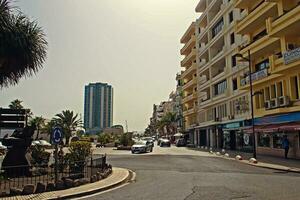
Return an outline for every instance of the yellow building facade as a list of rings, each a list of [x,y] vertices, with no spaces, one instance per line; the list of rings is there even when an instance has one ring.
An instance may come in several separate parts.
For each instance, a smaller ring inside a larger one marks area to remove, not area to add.
[[[184,57],[181,63],[181,67],[184,69],[181,74],[182,88],[183,94],[182,100],[183,110],[184,124],[185,130],[188,130],[195,126],[197,122],[197,78],[196,55],[196,49],[195,22],[193,22],[188,28],[182,37],[180,41],[183,45],[183,46],[180,52]]]
[[[287,135],[290,143],[289,157],[300,158],[300,152],[299,148],[300,144],[300,48],[300,0],[235,0],[234,3],[235,8],[242,9],[241,18],[235,25],[235,32],[243,37],[243,42],[238,49],[239,53],[246,57],[250,56],[251,65],[253,88],[254,93],[253,97],[254,105],[255,127],[257,139],[257,149],[258,153],[278,156],[283,156],[282,142],[284,135]],[[249,76],[249,72],[245,71],[239,78],[240,90],[250,91]]]

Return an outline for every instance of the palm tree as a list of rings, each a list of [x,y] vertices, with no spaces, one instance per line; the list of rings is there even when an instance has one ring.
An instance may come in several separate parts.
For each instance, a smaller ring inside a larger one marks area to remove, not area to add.
[[[41,131],[45,124],[45,120],[41,115],[40,117],[36,117],[32,118],[30,122],[31,126],[34,126],[36,128],[37,134],[35,140],[38,140],[40,131]]]
[[[61,126],[62,127],[64,131],[64,135],[66,140],[66,145],[70,144],[69,143],[69,140],[72,135],[72,132],[76,130],[76,128],[82,127],[82,121],[79,117],[78,119],[78,114],[74,114],[74,112],[69,110],[64,110],[66,111],[62,111],[62,113],[56,115],[57,118],[55,118],[57,125]]]
[[[23,76],[27,77],[32,75],[36,73],[42,66],[45,60],[46,56],[47,42],[43,30],[39,27],[35,21],[31,21],[22,13],[12,9],[11,5],[9,0],[0,0],[0,70],[0,87],[5,87],[16,84]]]
[[[16,99],[14,100],[9,104],[9,108],[12,109],[23,109],[24,108],[22,104],[23,101],[19,100],[20,99]]]

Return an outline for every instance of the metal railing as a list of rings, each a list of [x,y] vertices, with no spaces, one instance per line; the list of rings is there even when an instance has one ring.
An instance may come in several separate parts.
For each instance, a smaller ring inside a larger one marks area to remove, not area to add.
[[[106,159],[106,155],[98,155],[97,158],[90,157],[84,160],[78,161],[72,161],[64,163],[59,163],[56,171],[55,165],[45,166],[46,165],[40,166],[12,166],[6,167],[1,169],[0,178],[0,195],[9,194],[11,188],[21,189],[26,185],[32,184],[36,186],[38,182],[46,185],[46,186],[50,183],[55,183],[55,175],[57,170],[57,180],[63,180],[64,178],[77,179],[86,178],[90,178],[98,172],[103,172],[107,167]],[[28,167],[30,170],[30,174],[26,174]],[[10,173],[20,174],[18,176],[14,176]]]

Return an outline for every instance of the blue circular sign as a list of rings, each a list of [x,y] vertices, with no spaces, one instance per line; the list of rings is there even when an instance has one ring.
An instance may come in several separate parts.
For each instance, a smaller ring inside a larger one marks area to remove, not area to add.
[[[54,127],[52,138],[54,140],[52,140],[55,144],[59,144],[61,141],[63,137],[63,133],[61,128],[57,127],[55,129]]]

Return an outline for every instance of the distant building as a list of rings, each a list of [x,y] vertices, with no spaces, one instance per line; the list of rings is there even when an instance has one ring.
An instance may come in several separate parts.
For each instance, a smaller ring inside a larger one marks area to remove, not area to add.
[[[112,126],[113,122],[113,90],[112,86],[105,83],[91,83],[85,86],[84,107],[84,127],[87,133],[96,133],[105,129]]]
[[[122,125],[114,125],[116,126],[109,127],[104,129],[103,132],[105,134],[111,134],[120,135],[124,133],[124,130]]]

